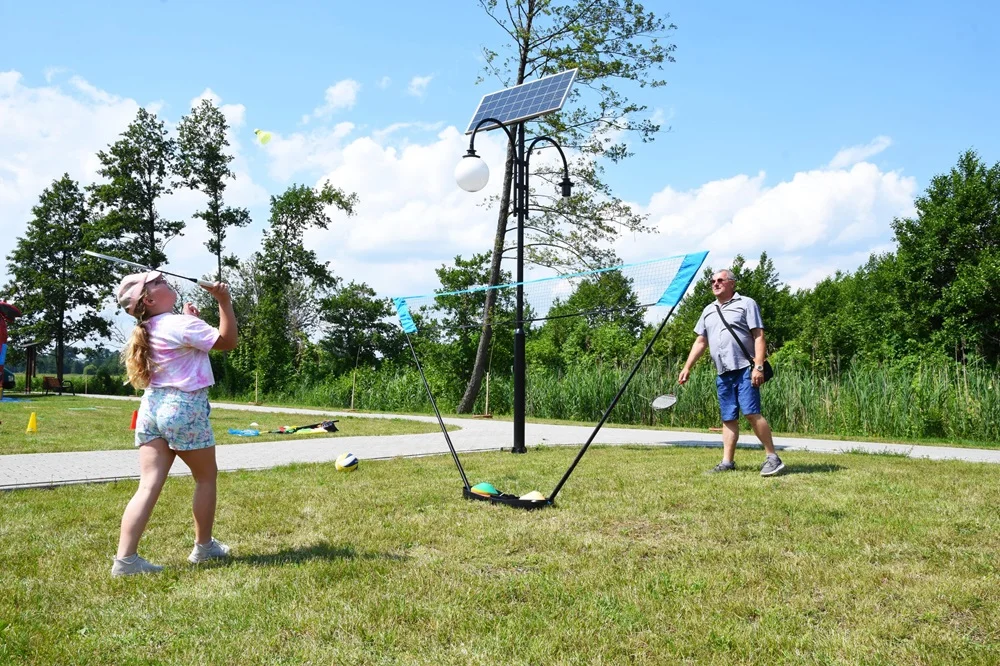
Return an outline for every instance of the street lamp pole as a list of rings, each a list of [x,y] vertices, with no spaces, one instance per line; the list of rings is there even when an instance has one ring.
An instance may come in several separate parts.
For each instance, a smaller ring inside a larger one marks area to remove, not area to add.
[[[539,142],[546,142],[557,148],[563,163],[564,177],[560,184],[562,196],[569,197],[571,193],[571,183],[569,179],[568,163],[562,149],[555,140],[547,136],[535,137],[526,148],[525,122],[518,123],[513,133],[507,126],[493,118],[484,118],[474,128],[467,153],[456,168],[455,175],[460,187],[471,192],[479,191],[487,184],[489,176],[489,169],[474,151],[475,134],[486,124],[503,129],[515,150],[515,157],[513,166],[514,210],[517,220],[516,297],[514,348],[514,425],[512,453],[525,453],[526,369],[523,289],[524,277],[524,228],[529,206],[529,165],[531,152]]]

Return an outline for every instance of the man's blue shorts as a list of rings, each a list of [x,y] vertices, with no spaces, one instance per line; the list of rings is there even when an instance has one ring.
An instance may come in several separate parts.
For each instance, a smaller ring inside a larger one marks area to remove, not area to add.
[[[748,366],[744,369],[727,372],[717,376],[717,390],[722,421],[736,421],[741,411],[744,415],[761,414],[760,395],[759,388],[754,387],[751,382],[752,367]]]

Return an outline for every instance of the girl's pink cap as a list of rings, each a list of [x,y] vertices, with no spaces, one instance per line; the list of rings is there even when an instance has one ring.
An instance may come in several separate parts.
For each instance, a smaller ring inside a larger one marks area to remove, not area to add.
[[[141,297],[145,284],[158,278],[162,274],[158,271],[147,271],[149,272],[131,274],[124,277],[116,290],[117,298],[119,305],[124,308],[127,313],[134,316],[133,309]]]

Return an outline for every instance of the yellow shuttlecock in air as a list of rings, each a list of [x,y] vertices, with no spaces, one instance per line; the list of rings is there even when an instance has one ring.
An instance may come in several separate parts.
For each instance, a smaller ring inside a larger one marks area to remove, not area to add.
[[[261,145],[265,145],[270,142],[272,136],[270,132],[258,129],[255,129],[254,132],[257,139]]]

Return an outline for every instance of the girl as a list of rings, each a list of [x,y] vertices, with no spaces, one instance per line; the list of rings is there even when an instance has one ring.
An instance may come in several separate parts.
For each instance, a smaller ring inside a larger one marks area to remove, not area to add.
[[[158,271],[126,275],[116,291],[119,304],[138,321],[122,353],[130,384],[144,390],[136,422],[135,444],[139,449],[140,480],[138,490],[128,504],[122,518],[119,545],[112,569],[112,577],[161,571],[163,567],[152,564],[137,554],[137,546],[175,458],[179,456],[189,468],[195,481],[193,504],[196,545],[187,560],[196,564],[207,560],[228,557],[230,548],[212,537],[216,505],[216,482],[217,472],[214,436],[209,423],[208,387],[214,384],[208,350],[233,350],[237,343],[237,326],[228,287],[224,282],[205,288],[219,303],[220,322],[218,330],[200,320],[198,311],[190,302],[184,305],[182,314],[172,314],[178,296]]]

